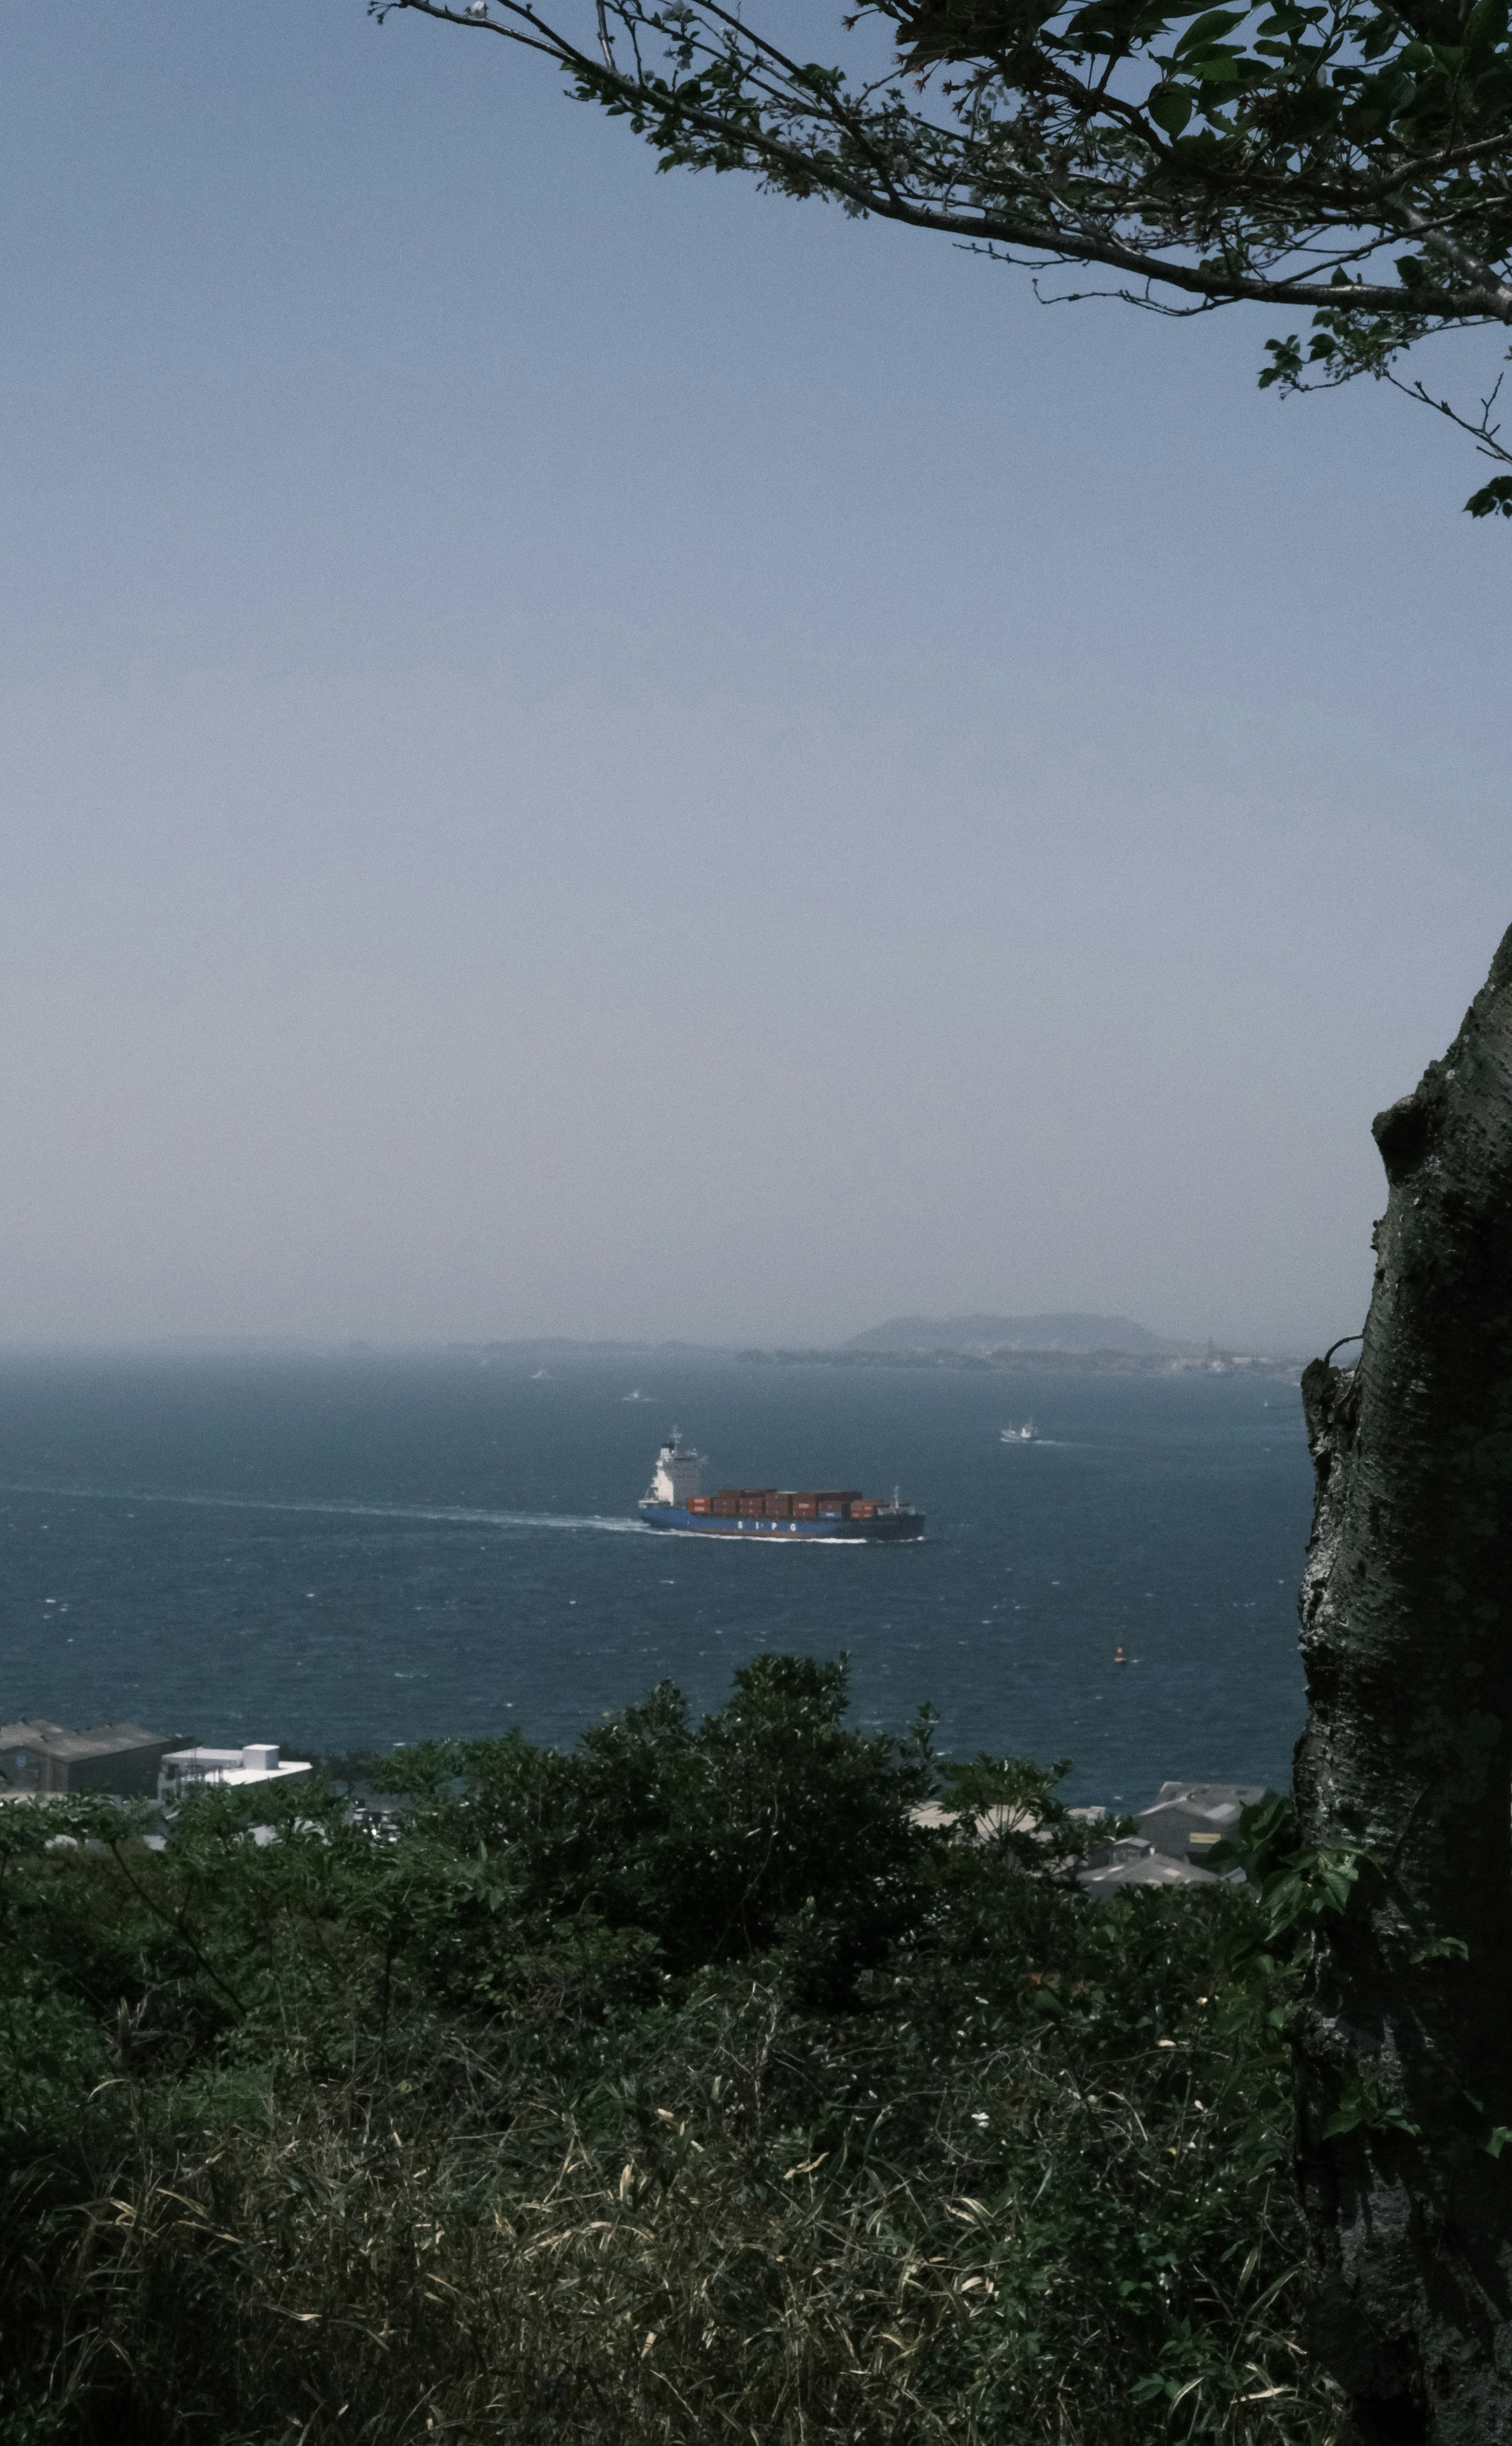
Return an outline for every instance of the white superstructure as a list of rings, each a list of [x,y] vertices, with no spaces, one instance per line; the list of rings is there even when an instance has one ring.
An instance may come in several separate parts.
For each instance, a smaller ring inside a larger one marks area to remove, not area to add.
[[[682,1508],[700,1492],[702,1458],[694,1449],[681,1443],[679,1430],[674,1428],[670,1437],[661,1449],[656,1469],[644,1500],[649,1503]]]

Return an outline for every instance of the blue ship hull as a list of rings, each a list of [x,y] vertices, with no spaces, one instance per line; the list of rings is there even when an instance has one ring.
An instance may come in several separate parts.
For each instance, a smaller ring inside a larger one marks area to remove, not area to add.
[[[694,1514],[685,1508],[642,1501],[640,1515],[649,1529],[702,1535],[747,1538],[771,1544],[796,1543],[799,1539],[864,1543],[918,1541],[924,1535],[924,1518],[921,1513],[905,1508],[859,1520],[837,1515],[803,1520],[749,1515]]]

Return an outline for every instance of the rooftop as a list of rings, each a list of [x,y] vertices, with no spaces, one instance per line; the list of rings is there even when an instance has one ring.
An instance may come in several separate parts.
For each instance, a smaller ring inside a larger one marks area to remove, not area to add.
[[[80,1759],[109,1756],[148,1747],[161,1747],[163,1737],[128,1722],[109,1723],[83,1729],[69,1729],[47,1720],[37,1719],[0,1725],[0,1750],[34,1748],[65,1759]]]
[[[190,1747],[167,1752],[161,1760],[161,1782],[164,1792],[180,1785],[210,1782],[235,1787],[308,1776],[313,1770],[311,1760],[281,1761],[279,1744],[252,1742],[234,1748]]]

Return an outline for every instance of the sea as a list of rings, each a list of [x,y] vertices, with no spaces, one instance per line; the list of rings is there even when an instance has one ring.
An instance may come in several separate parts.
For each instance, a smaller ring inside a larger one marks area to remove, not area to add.
[[[1295,1605],[1311,1508],[1311,1475],[1297,1384],[1260,1374],[1006,1372],[765,1364],[688,1353],[502,1352],[369,1352],[0,1357],[0,1721],[121,1722],[215,1745],[277,1740],[288,1757],[332,1757],[512,1728],[557,1747],[667,1680],[700,1712],[722,1703],[736,1668],[767,1648],[849,1659],[854,1723],[901,1731],[927,1701],[943,1752],[1070,1759],[1065,1797],[1138,1809],[1167,1778],[1285,1784],[1304,1709]],[[710,1458],[704,1484],[830,1484],[902,1493],[927,1515],[923,1541],[900,1546],[728,1542],[646,1531],[635,1507],[673,1425]]]

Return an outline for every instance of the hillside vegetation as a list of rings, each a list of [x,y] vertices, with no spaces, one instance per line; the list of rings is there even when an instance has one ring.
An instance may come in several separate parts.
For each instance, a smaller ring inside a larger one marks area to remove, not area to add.
[[[0,2420],[2,2446],[399,2446],[399,2440],[894,2446],[1049,2439],[1122,2446],[1169,2438],[1323,2445],[1334,2419],[1295,2343],[1300,2238],[1283,2165],[1280,2045],[1258,1970],[1241,1968],[1252,1906],[1225,1886],[1088,1901],[1061,1865],[1087,1837],[1056,1808],[1053,1775],[1009,1759],[940,1769],[924,1716],[905,1740],[846,1727],[844,1666],[768,1655],[738,1674],[728,1704],[698,1724],[669,1685],[561,1755],[508,1740],[425,1745],[369,1774],[406,1803],[387,1834],[354,1816],[342,1778],[261,1795],[198,1794],[156,1851],[124,1811],[0,1809],[0,2075],[4,2087]],[[1054,1837],[980,1834],[974,1815],[1005,1798],[1028,1807]],[[954,1827],[920,1827],[915,1804],[942,1795],[967,1813]]]

